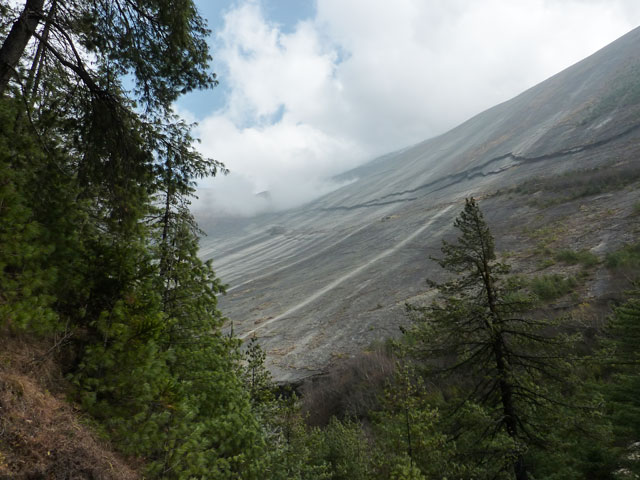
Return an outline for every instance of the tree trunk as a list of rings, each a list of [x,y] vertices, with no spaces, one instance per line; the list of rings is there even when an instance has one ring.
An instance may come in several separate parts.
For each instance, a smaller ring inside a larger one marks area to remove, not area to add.
[[[508,435],[515,441],[517,441],[518,433],[516,413],[513,398],[512,386],[508,380],[509,367],[505,360],[504,341],[503,335],[501,331],[497,331],[494,323],[492,320],[487,326],[493,338],[493,350],[495,358],[496,366],[499,377],[499,384],[502,407],[505,420],[504,420]],[[500,320],[500,313],[496,305],[496,294],[492,280],[491,273],[491,267],[485,251],[483,248],[482,259],[482,276],[486,291],[487,297],[487,301],[492,317],[497,320]],[[528,480],[528,476],[523,455],[518,453],[514,461],[514,471],[516,480]]]
[[[13,25],[0,50],[0,97],[3,96],[12,75],[21,58],[28,43],[36,29],[43,15],[43,10],[44,0],[27,0],[23,11],[19,18]]]
[[[39,87],[41,76],[46,54],[44,44],[48,41],[51,24],[53,17],[54,17],[57,5],[57,0],[53,0],[42,31],[41,40],[38,45],[31,69],[26,84],[26,94],[28,97],[28,101],[30,108],[32,108],[36,98]]]
[[[171,281],[171,257],[175,254],[171,250],[169,239],[169,230],[171,218],[171,207],[174,194],[172,180],[173,175],[172,158],[171,159],[172,151],[167,152],[167,158],[165,166],[166,169],[164,177],[166,184],[166,194],[164,210],[162,222],[163,228],[161,242],[161,253],[159,273],[164,282],[164,290],[162,294],[163,302],[163,311],[167,311],[168,306]]]
[[[508,435],[515,441],[517,441],[518,433],[516,415],[515,409],[513,401],[512,387],[507,378],[508,369],[505,363],[502,336],[497,336],[493,347],[499,379],[500,392],[505,424]],[[519,452],[514,461],[514,471],[516,480],[528,480],[528,476],[523,455]]]

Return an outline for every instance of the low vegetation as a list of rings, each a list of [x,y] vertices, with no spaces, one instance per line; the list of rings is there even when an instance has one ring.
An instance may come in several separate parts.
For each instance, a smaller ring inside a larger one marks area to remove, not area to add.
[[[640,243],[635,243],[626,245],[614,252],[607,254],[605,260],[606,266],[611,269],[629,269],[637,272],[640,267]]]
[[[627,163],[613,167],[601,167],[590,169],[571,171],[559,176],[539,177],[528,180],[509,190],[508,193],[513,193],[529,196],[540,193],[545,193],[531,200],[532,205],[543,208],[594,195],[611,192],[624,188],[640,180],[640,166],[634,163]]]
[[[578,284],[575,278],[571,276],[565,276],[558,274],[551,274],[534,277],[530,282],[531,289],[541,300],[548,301],[555,300],[572,292]]]
[[[565,249],[557,252],[554,255],[555,260],[570,265],[574,265],[579,264],[586,268],[590,268],[596,266],[600,261],[597,255],[594,254],[588,250],[583,250],[577,251],[569,249]]]
[[[115,478],[126,480],[139,478],[136,462],[126,461],[122,456],[110,451],[109,443],[94,432],[89,426],[86,417],[79,414],[77,407],[70,404],[63,398],[67,385],[61,373],[60,367],[51,354],[49,341],[29,335],[10,333],[4,327],[0,336],[0,478],[77,478],[78,472],[83,472],[84,478]]]

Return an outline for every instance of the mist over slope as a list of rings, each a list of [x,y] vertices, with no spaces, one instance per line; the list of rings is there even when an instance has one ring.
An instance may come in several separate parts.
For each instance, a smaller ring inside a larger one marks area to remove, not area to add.
[[[217,274],[229,285],[228,294],[221,299],[221,307],[237,334],[244,338],[255,335],[267,351],[269,365],[278,381],[297,380],[322,371],[331,361],[357,351],[396,333],[404,321],[404,302],[429,299],[425,278],[438,278],[440,270],[428,256],[438,255],[441,239],[452,233],[452,220],[461,210],[465,196],[477,196],[495,234],[498,248],[510,252],[515,266],[526,273],[536,261],[532,252],[536,239],[530,229],[559,223],[567,226],[556,240],[558,246],[589,248],[600,255],[633,238],[632,205],[638,198],[634,174],[640,163],[640,27],[584,60],[519,95],[476,116],[443,135],[380,158],[340,176],[339,180],[351,183],[307,205],[285,212],[244,219],[209,222],[202,216],[201,225],[209,235],[202,241],[201,256],[213,259]],[[600,178],[603,172],[621,172],[623,180],[607,191],[563,196],[578,178]],[[607,274],[603,270],[584,286],[584,295],[597,297],[607,295]],[[539,187],[525,189],[525,196],[512,189],[533,178],[542,178]],[[550,190],[548,179],[567,178],[566,185]]]

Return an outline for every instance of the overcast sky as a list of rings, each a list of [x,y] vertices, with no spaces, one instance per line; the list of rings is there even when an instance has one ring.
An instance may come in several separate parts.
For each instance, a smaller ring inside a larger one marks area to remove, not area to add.
[[[384,153],[399,149],[442,133],[487,108],[512,97],[605,46],[640,24],[640,0],[242,0],[225,3],[195,0],[212,29],[213,68],[219,74],[220,86],[213,90],[191,94],[176,105],[185,118],[199,122],[196,134],[203,140],[198,148],[206,155],[224,162],[232,174],[202,182],[197,207],[230,214],[250,215],[268,208],[282,209],[298,205],[337,187],[330,177]],[[268,190],[270,199],[255,194]]]

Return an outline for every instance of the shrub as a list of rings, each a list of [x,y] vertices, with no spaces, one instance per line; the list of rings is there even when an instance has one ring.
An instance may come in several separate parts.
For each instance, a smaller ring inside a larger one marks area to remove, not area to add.
[[[364,417],[371,411],[378,407],[379,396],[383,391],[385,386],[395,371],[395,359],[387,352],[381,351],[364,352],[352,358],[344,360],[331,369],[329,373],[303,385],[302,389],[303,413],[307,418],[309,424],[315,426],[325,426],[332,416],[358,418]]]
[[[554,259],[550,258],[546,258],[542,260],[541,260],[538,265],[538,269],[542,270],[547,268],[555,264],[556,263]]]
[[[585,169],[570,171],[563,174],[545,177],[537,177],[526,181],[510,190],[522,195],[530,195],[537,192],[546,192],[547,194],[530,202],[532,205],[543,208],[594,195],[618,190],[639,180],[640,172],[637,163],[630,163],[614,168],[599,167],[591,169]]]
[[[549,301],[559,298],[571,292],[576,287],[577,283],[576,279],[573,277],[564,277],[558,274],[551,274],[538,277],[531,280],[531,289],[540,299]]]
[[[588,250],[584,249],[579,251],[575,251],[570,249],[565,249],[558,252],[554,255],[555,260],[571,265],[581,264],[585,267],[593,267],[599,263],[599,258],[594,254]]]
[[[614,252],[607,254],[605,261],[607,267],[611,269],[632,268],[634,269],[640,267],[640,241],[638,243],[626,245]]]

